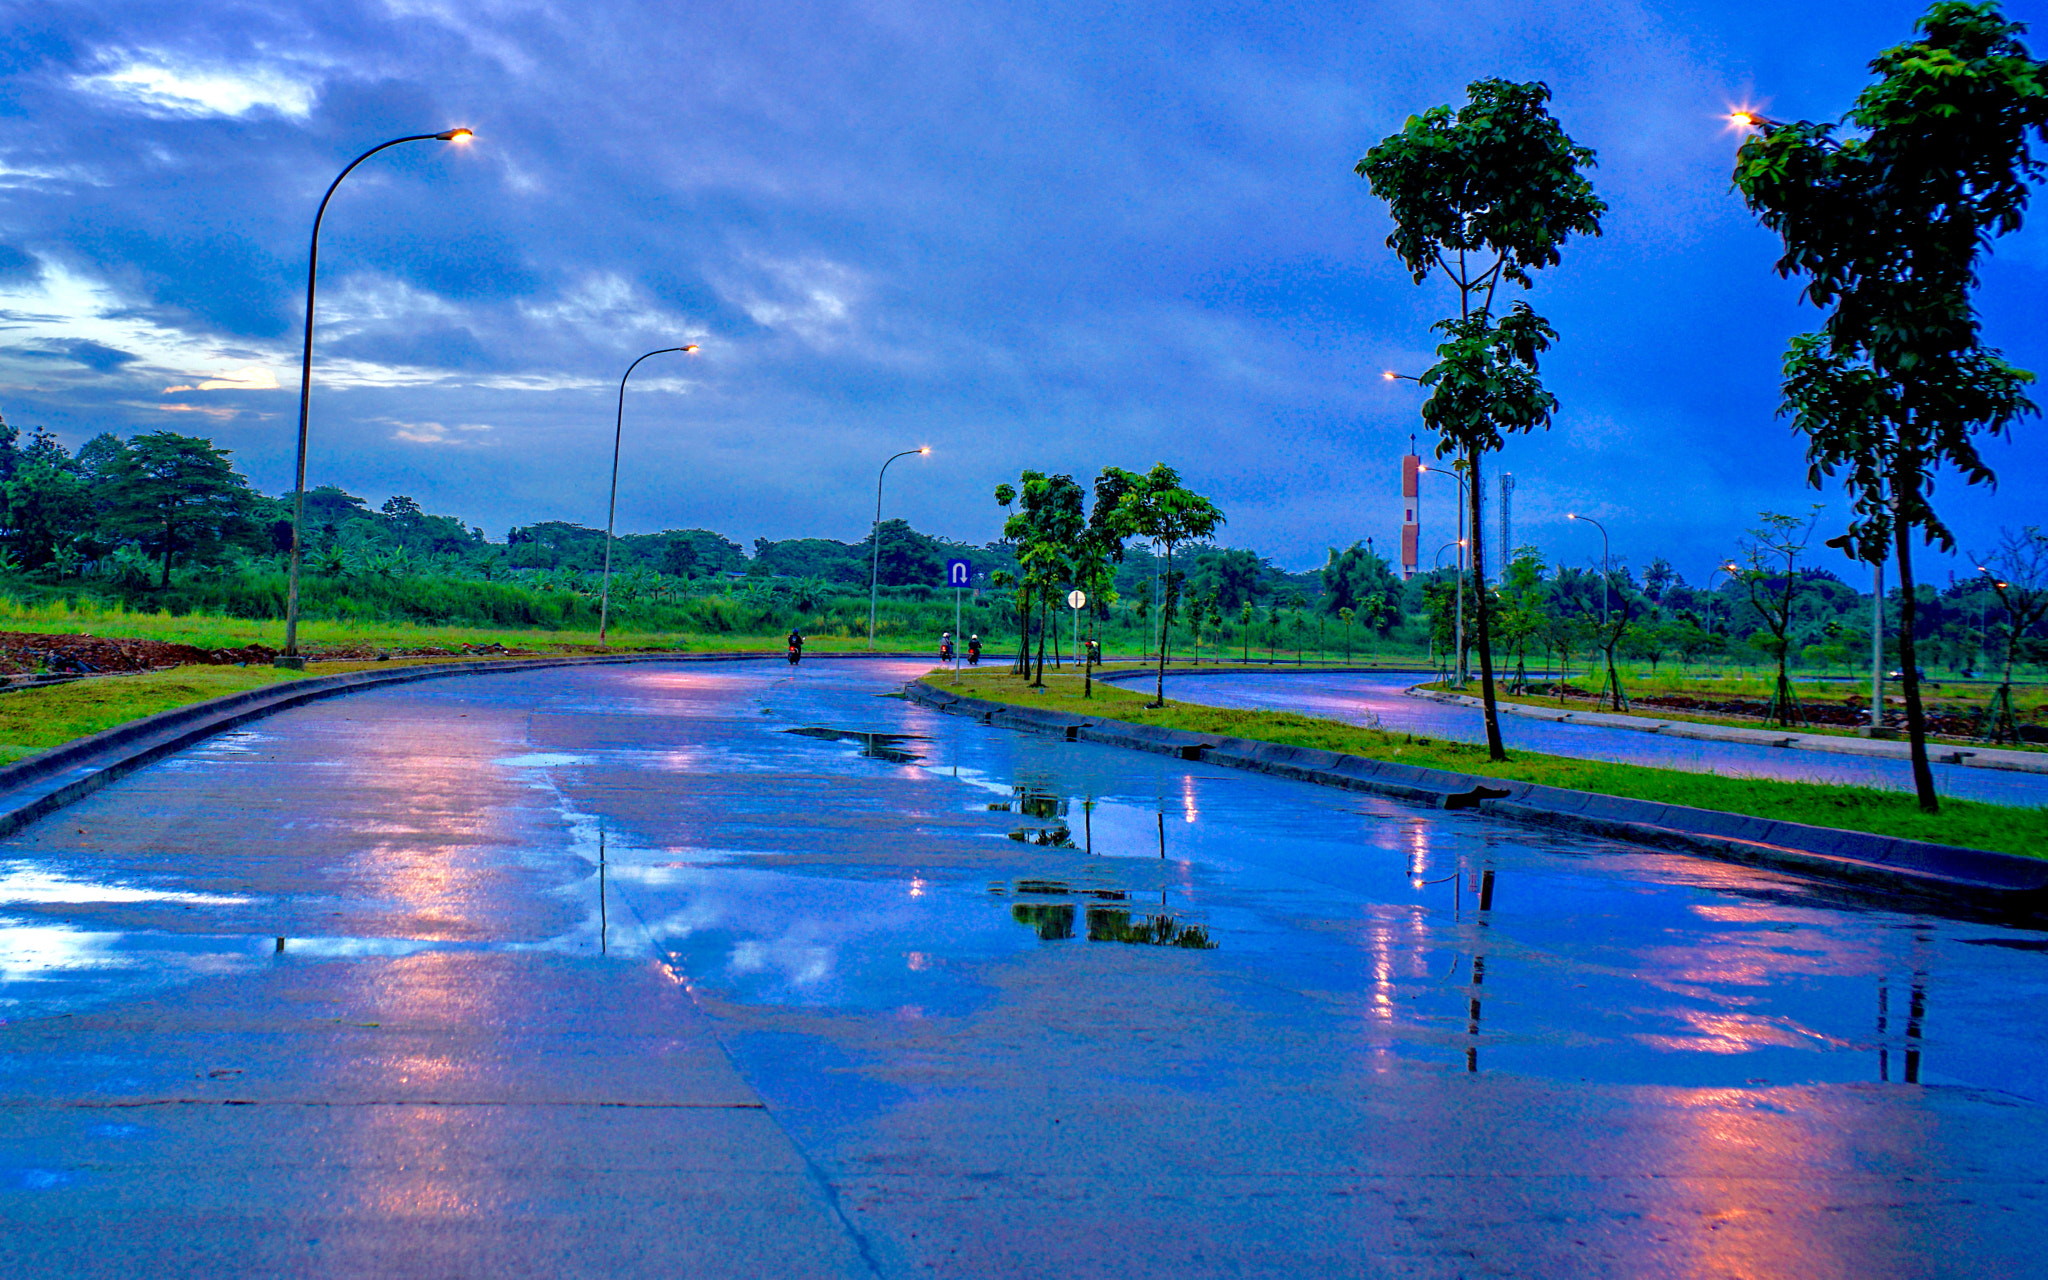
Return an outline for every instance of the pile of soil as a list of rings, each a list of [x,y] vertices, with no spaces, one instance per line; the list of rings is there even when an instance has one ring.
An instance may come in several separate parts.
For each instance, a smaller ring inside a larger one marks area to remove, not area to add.
[[[195,646],[142,639],[97,637],[87,634],[61,634],[0,632],[0,675],[77,674],[144,671],[188,664],[222,665],[269,662],[277,651],[258,644],[236,649],[205,650]]]

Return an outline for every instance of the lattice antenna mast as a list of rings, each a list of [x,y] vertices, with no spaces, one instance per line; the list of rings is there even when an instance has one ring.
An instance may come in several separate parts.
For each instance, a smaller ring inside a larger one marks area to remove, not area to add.
[[[1515,481],[1513,474],[1503,471],[1499,477],[1500,489],[1500,580],[1504,580],[1513,556],[1512,519],[1511,507]]]

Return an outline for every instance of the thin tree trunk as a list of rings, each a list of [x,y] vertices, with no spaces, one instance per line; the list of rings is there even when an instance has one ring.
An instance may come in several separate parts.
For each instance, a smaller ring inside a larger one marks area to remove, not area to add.
[[[1161,598],[1161,617],[1160,638],[1156,682],[1155,708],[1164,706],[1163,687],[1163,677],[1170,634],[1172,586],[1171,577],[1171,565],[1172,543],[1166,543],[1165,578],[1166,591]]]
[[[1921,701],[1913,632],[1916,618],[1916,605],[1910,555],[1910,531],[1905,520],[1895,515],[1894,522],[1901,593],[1900,628],[1900,649],[1902,680],[1905,697],[1913,779],[1920,810],[1930,814],[1939,812],[1939,803],[1926,750],[1926,723]],[[1895,501],[1894,512],[1905,510],[1906,503]]]
[[[1042,592],[1039,603],[1038,630],[1038,649],[1036,674],[1033,684],[1033,688],[1044,688],[1043,680],[1047,640],[1048,614],[1048,606]]]
[[[1482,682],[1482,698],[1489,759],[1497,763],[1506,760],[1499,724],[1495,681],[1491,650],[1490,615],[1485,591],[1480,454],[1478,450],[1468,450],[1470,507],[1470,554]]]
[[[1029,588],[1022,588],[1019,593],[1019,601],[1017,611],[1017,620],[1019,627],[1019,651],[1012,664],[1012,673],[1028,678],[1029,674],[1030,633]]]

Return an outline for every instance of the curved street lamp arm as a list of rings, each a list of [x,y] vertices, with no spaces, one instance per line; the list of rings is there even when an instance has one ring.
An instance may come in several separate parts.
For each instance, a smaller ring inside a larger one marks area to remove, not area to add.
[[[657,349],[643,354],[632,362],[621,377],[615,422],[614,456],[610,484],[600,609],[600,645],[607,643],[609,582],[611,571],[617,484],[621,453],[624,395],[628,379],[639,363],[656,354],[693,352],[697,349],[694,343],[674,348]]]
[[[310,387],[310,368],[314,328],[319,236],[326,208],[343,180],[361,163],[383,150],[409,142],[429,140],[452,141],[472,135],[467,128],[457,128],[433,134],[409,135],[382,143],[357,156],[333,180],[319,204],[310,237],[306,302],[303,330],[301,386],[295,479],[295,495],[284,654],[296,658],[296,630],[298,610],[298,579],[302,556],[302,534],[308,442],[308,426]]]
[[[877,610],[879,573],[879,524],[882,505],[883,483],[888,467],[896,460],[903,457],[928,452],[928,446],[898,452],[886,459],[878,473],[875,521],[871,528],[872,556],[871,577],[871,599],[868,649],[873,650],[875,637]]]

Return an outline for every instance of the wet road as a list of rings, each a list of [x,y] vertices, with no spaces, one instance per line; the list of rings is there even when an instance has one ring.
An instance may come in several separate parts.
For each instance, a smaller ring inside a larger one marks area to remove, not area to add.
[[[295,709],[137,774],[0,847],[0,1272],[825,1275],[2011,1275],[2036,1273],[2048,1214],[2047,933],[1876,908],[1790,878],[1099,747],[1005,734],[878,695],[917,668],[823,662],[560,670],[409,685]]]
[[[1499,721],[1507,748],[1700,772],[1913,790],[1909,762],[1735,743],[1715,743],[1591,725],[1565,724],[1503,713]],[[1212,706],[1287,710],[1458,741],[1485,742],[1481,710],[1403,695],[1403,690],[1431,676],[1426,672],[1372,674],[1258,672],[1251,675],[1167,676],[1168,697]],[[2034,806],[2048,804],[2048,776],[1937,764],[1931,765],[1940,794],[1995,803]]]

